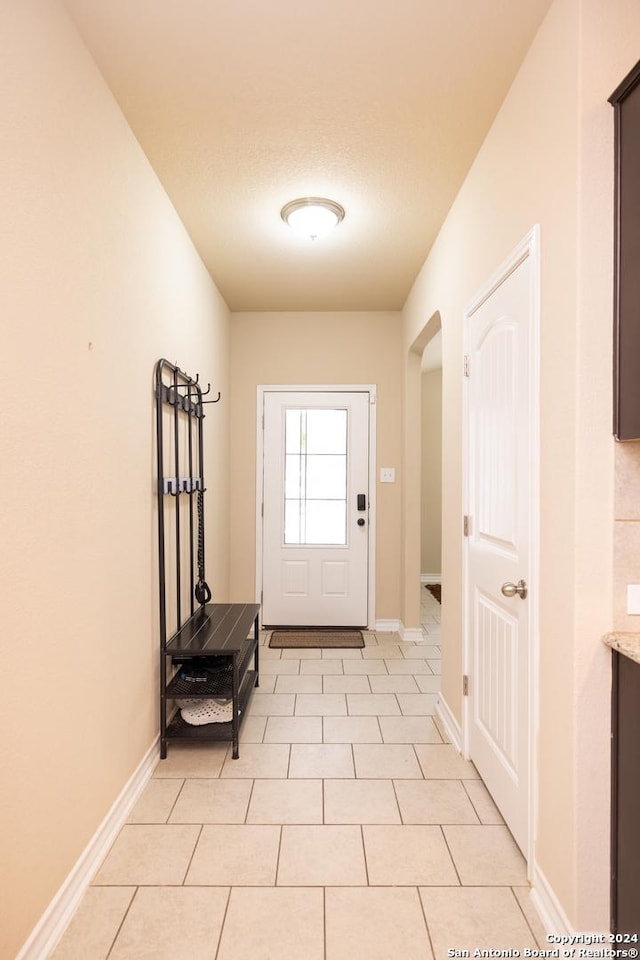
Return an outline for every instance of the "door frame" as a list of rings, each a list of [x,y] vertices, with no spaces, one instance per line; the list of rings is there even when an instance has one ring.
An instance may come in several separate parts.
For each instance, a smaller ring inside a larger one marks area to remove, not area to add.
[[[529,547],[529,587],[530,609],[528,672],[528,829],[526,858],[528,879],[533,879],[538,791],[536,748],[539,719],[539,598],[540,516],[540,225],[535,225],[477,293],[463,312],[463,355],[460,368],[464,372],[464,357],[468,356],[470,336],[469,329],[472,317],[497,288],[528,258],[531,264],[531,279],[529,293],[529,367],[530,377],[529,396],[531,407],[531,474]],[[462,624],[463,630],[462,671],[472,685],[474,679],[470,673],[472,662],[471,612],[469,608],[469,539],[463,535],[462,564]],[[463,375],[462,448],[463,514],[470,514],[469,466],[470,462],[469,437],[470,419],[469,378]],[[462,696],[462,754],[470,760],[469,749],[471,716],[468,697]]]
[[[256,602],[262,603],[263,563],[263,519],[262,515],[263,489],[264,440],[263,425],[264,395],[268,393],[362,393],[369,395],[369,500],[367,622],[368,629],[373,630],[375,626],[375,569],[376,547],[376,426],[377,388],[375,384],[327,385],[310,384],[302,385],[281,385],[259,384],[257,388],[256,429],[256,571],[255,579],[256,589]]]

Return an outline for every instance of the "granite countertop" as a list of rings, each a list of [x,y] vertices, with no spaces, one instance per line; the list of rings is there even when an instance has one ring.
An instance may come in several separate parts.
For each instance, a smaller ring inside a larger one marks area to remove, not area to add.
[[[604,635],[602,639],[605,644],[614,650],[640,664],[640,633],[624,632],[612,632]]]

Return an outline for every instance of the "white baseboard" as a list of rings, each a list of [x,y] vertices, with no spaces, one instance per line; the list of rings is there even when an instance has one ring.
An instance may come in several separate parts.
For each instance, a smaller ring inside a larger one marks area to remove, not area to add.
[[[403,641],[424,641],[424,636],[421,627],[411,628],[405,627],[402,621],[397,619],[391,619],[387,620],[377,620],[375,626],[375,631],[380,632],[389,632],[398,633]]]
[[[532,887],[530,898],[544,928],[546,933],[569,935],[576,933],[551,885],[538,866],[534,863],[532,874]]]
[[[121,827],[126,820],[132,808],[150,779],[159,757],[159,739],[156,739],[122,790],[108,813],[51,902],[17,956],[15,960],[45,960],[58,942],[65,930],[91,881],[95,875]]]
[[[454,716],[444,698],[440,692],[436,704],[436,714],[441,721],[445,729],[451,743],[459,753],[462,753],[462,731],[460,725]]]
[[[442,584],[442,575],[433,573],[425,573],[420,575],[420,582],[423,584],[427,583],[434,584]]]

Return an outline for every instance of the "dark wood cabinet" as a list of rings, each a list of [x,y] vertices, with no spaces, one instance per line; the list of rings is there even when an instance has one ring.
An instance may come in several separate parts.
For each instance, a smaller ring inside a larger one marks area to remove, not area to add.
[[[615,290],[614,313],[614,434],[617,440],[640,440],[640,61],[616,89],[609,99],[615,109]]]
[[[613,652],[613,727],[612,780],[613,784],[612,807],[612,931],[617,933],[640,934],[640,665],[623,654]]]

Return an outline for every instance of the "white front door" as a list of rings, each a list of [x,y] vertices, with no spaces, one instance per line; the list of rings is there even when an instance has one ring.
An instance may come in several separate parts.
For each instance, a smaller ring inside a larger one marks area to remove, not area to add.
[[[263,428],[263,502],[262,619],[265,626],[367,626],[368,605],[369,509],[369,392],[268,392],[264,393]]]
[[[533,469],[536,440],[533,384],[535,347],[537,274],[528,246],[522,258],[516,259],[467,315],[468,372],[467,439],[469,532],[467,543],[467,642],[469,689],[467,716],[468,750],[520,848],[528,857],[530,789],[529,785],[530,745],[530,664],[532,584],[532,549],[536,528]]]

